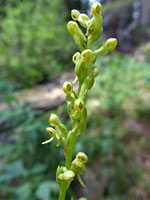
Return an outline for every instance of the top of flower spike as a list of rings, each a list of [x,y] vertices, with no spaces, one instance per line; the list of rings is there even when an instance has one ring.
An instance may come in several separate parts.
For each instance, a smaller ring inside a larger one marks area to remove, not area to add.
[[[102,25],[103,21],[102,12],[102,7],[101,3],[97,2],[94,2],[91,7],[91,12],[93,17],[90,20],[89,18],[86,14],[80,13],[78,10],[74,9],[71,12],[71,16],[74,21],[69,21],[67,25],[67,28],[69,32],[73,35],[75,41],[79,47],[79,48],[81,51],[81,52],[85,50],[90,49],[90,46],[99,39],[103,30]],[[109,51],[113,51],[117,45],[117,40],[114,38],[110,38],[105,42],[104,49],[105,52],[102,54],[100,55],[106,55]],[[83,33],[79,26],[79,24],[85,28],[87,29],[87,30],[86,34]],[[73,58],[73,62],[76,64],[76,59],[79,58],[79,53],[77,54],[75,54]]]

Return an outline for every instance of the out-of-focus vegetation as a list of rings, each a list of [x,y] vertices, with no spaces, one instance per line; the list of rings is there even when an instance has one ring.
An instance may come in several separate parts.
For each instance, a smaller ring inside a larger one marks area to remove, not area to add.
[[[47,124],[47,120],[44,121],[45,117],[39,118],[38,116],[42,113],[35,111],[31,110],[30,104],[23,104],[19,103],[11,93],[14,89],[6,83],[0,84],[0,91],[3,95],[1,97],[1,103],[7,102],[8,108],[0,112],[0,116],[3,121],[3,125],[5,132],[1,129],[0,158],[0,162],[2,162],[0,169],[0,193],[1,199],[16,199],[20,200],[33,199],[41,199],[45,198],[47,199],[53,196],[58,190],[57,184],[50,179],[54,179],[55,170],[57,161],[60,160],[63,155],[61,154],[61,150],[55,152],[55,144],[42,146],[41,143],[44,138],[45,127]],[[46,114],[46,119],[48,117]]]
[[[40,0],[32,1],[0,1],[1,5],[0,12],[0,123],[0,199],[15,200],[39,199],[57,200],[58,186],[55,181],[55,175],[56,167],[64,157],[62,149],[56,149],[55,142],[45,145],[41,145],[47,136],[45,129],[48,125],[48,118],[51,111],[44,112],[32,110],[28,103],[22,103],[18,102],[14,94],[16,88],[33,86],[37,83],[49,80],[58,75],[65,70],[70,70],[71,56],[73,51],[71,38],[67,32],[65,19],[68,17],[64,2],[59,0],[51,1],[44,1]],[[67,198],[70,199],[76,193],[78,197],[83,196],[89,197],[88,200],[95,200],[99,199],[106,200],[133,200],[150,199],[150,172],[149,168],[150,164],[149,156],[150,152],[149,142],[150,122],[150,85],[149,48],[148,48],[145,61],[136,60],[133,55],[127,55],[116,53],[113,56],[99,59],[96,65],[99,66],[100,74],[94,88],[90,93],[88,103],[89,116],[87,129],[77,146],[77,151],[84,151],[88,154],[89,160],[87,167],[87,173],[84,178],[88,189],[84,192],[78,190],[78,182],[73,185]],[[134,52],[137,44],[142,44],[144,49],[144,40],[149,39],[147,31],[146,38],[144,33],[138,30],[150,30],[145,24],[142,29],[138,26],[130,31],[129,26],[132,23],[126,15],[133,7],[127,7],[118,10],[123,14],[120,18],[117,14],[117,9],[108,16],[106,11],[105,19],[106,17],[106,34],[109,35],[108,30],[116,36],[124,39],[119,39],[120,49],[126,52]],[[70,126],[66,112],[66,107],[63,105],[54,110],[60,117],[65,122]],[[126,29],[131,32],[123,37]],[[141,1],[143,5],[147,0]],[[92,189],[95,185],[96,190]],[[144,50],[141,50],[143,55]]]
[[[59,74],[70,66],[72,49],[72,41],[69,36],[66,29],[66,24],[65,20],[67,16],[66,10],[62,0],[49,1],[49,0],[41,1],[43,0],[29,1],[22,1],[8,1],[2,4],[3,14],[1,17],[0,28],[0,78],[18,83],[17,87],[24,87],[31,86],[54,77]]]
[[[117,54],[112,57],[108,57],[105,59],[100,58],[100,69],[101,75],[98,81],[94,92],[92,92],[92,97],[94,97],[98,100],[99,98],[100,103],[105,111],[106,110],[112,113],[112,115],[117,112],[117,114],[122,113],[129,115],[132,117],[135,115],[140,117],[140,111],[144,109],[147,113],[149,109],[149,99],[148,92],[150,88],[150,76],[149,61],[136,61],[134,57],[133,59],[130,55],[125,55]]]

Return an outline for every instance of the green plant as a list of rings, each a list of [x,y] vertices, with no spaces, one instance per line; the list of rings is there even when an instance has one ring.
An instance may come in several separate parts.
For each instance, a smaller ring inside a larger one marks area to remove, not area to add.
[[[149,98],[145,96],[149,90],[150,78],[149,63],[144,61],[138,61],[134,58],[128,55],[124,55],[117,53],[108,57],[104,57],[97,60],[97,65],[100,66],[101,72],[101,77],[97,79],[97,86],[91,92],[92,98],[96,100],[99,104],[101,112],[106,112],[113,115],[119,115],[125,113],[132,118],[138,118],[142,113],[149,114]],[[142,119],[144,117],[144,116],[140,118]],[[149,115],[145,115],[145,117]]]
[[[55,145],[47,146],[44,148],[40,145],[43,140],[43,124],[47,125],[46,118],[47,120],[47,113],[41,117],[42,111],[33,111],[29,104],[23,103],[18,102],[13,93],[14,93],[15,85],[9,85],[8,82],[0,82],[0,105],[6,104],[8,106],[3,109],[0,109],[0,138],[1,136],[0,143],[0,199],[16,200],[37,199],[42,199],[47,198],[56,199],[58,191],[58,186],[54,180],[56,178],[52,175],[55,173],[55,169],[58,164],[56,157],[56,151],[54,152]],[[58,149],[57,154],[58,160],[64,158],[61,154],[61,149]],[[53,152],[53,156],[49,157],[49,151]],[[48,169],[49,163],[51,163],[51,170]]]
[[[66,100],[68,112],[72,123],[72,130],[68,131],[67,127],[60,121],[59,117],[55,114],[50,114],[49,122],[52,127],[48,127],[46,130],[52,137],[48,140],[42,143],[46,144],[50,142],[55,138],[58,147],[62,143],[64,147],[65,160],[65,166],[58,166],[56,174],[56,179],[59,185],[60,190],[59,193],[59,200],[64,200],[66,196],[66,192],[74,178],[76,175],[82,187],[86,187],[83,182],[80,176],[85,169],[85,163],[89,160],[86,154],[82,152],[78,153],[72,162],[73,155],[76,142],[79,135],[84,132],[86,126],[87,120],[87,110],[85,105],[88,91],[91,89],[94,83],[95,79],[99,73],[97,67],[93,66],[95,62],[98,55],[103,56],[114,50],[117,44],[117,39],[113,38],[108,39],[105,43],[101,44],[96,50],[91,51],[91,45],[98,40],[102,33],[102,7],[100,3],[96,2],[91,6],[91,11],[93,16],[90,20],[86,14],[81,14],[76,10],[72,10],[71,14],[73,21],[69,21],[67,25],[68,30],[73,37],[75,42],[78,46],[81,52],[78,52],[73,55],[73,61],[75,65],[75,69],[76,77],[72,83],[67,81],[63,84],[63,89],[66,94]],[[78,89],[77,93],[73,90],[73,86],[78,80]],[[74,21],[78,21],[80,25],[86,29],[86,33],[85,35],[79,27],[78,23]]]
[[[65,21],[67,12],[63,0],[59,0],[51,1],[48,0],[42,1],[43,0],[27,1],[28,0],[22,1],[19,0],[15,1],[8,0],[3,6],[3,10],[5,14],[0,22],[0,58],[0,80],[8,80],[14,82],[16,82],[18,87],[27,87],[32,86],[42,81],[54,78],[56,75],[60,74],[62,70],[70,67],[68,60],[70,60],[72,50],[72,46],[71,37],[69,39],[66,29],[66,25]],[[65,45],[67,40],[69,45]]]

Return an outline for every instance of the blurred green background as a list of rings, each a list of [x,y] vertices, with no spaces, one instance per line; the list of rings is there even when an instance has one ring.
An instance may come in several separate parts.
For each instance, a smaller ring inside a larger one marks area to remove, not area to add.
[[[48,118],[51,112],[57,113],[63,122],[70,128],[70,123],[65,104],[58,97],[58,89],[66,79],[60,77],[66,77],[72,73],[74,66],[71,59],[77,48],[66,28],[66,24],[70,17],[70,10],[74,8],[91,15],[89,8],[94,0],[30,0],[0,0],[0,200],[57,200],[58,186],[55,180],[55,172],[58,164],[64,164],[63,147],[57,148],[55,142],[45,145],[40,145],[48,136],[44,130],[48,125]],[[150,194],[150,81],[150,0],[100,0],[103,6],[104,28],[104,33],[99,43],[110,37],[115,37],[119,40],[117,50],[104,58],[98,58],[96,65],[99,69],[100,74],[93,89],[90,91],[87,103],[88,111],[88,122],[86,132],[81,135],[76,147],[76,152],[82,151],[88,154],[89,160],[83,178],[88,188],[83,190],[76,179],[71,186],[68,192],[67,200],[70,200],[72,195],[76,199],[84,195],[89,200],[150,200]],[[33,99],[38,101],[41,107],[36,105]]]

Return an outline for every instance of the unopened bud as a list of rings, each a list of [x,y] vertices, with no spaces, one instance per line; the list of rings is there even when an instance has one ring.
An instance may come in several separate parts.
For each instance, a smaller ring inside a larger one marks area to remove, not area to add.
[[[59,119],[57,115],[55,114],[51,114],[49,118],[49,123],[53,126],[57,126],[59,123]]]
[[[116,48],[117,44],[117,39],[113,38],[108,39],[105,43],[105,47],[107,51],[112,51]]]
[[[73,89],[72,83],[71,83],[67,81],[63,84],[63,91],[67,94],[71,93]]]
[[[67,25],[67,28],[69,32],[73,35],[78,33],[79,29],[79,27],[77,23],[73,21],[69,21]]]

